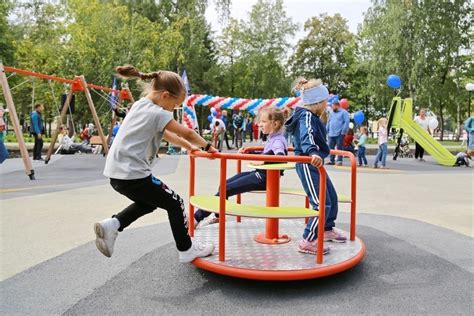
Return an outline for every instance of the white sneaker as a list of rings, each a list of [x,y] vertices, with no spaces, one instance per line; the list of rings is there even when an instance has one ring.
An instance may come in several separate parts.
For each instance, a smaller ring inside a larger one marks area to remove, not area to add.
[[[217,223],[219,222],[219,218],[218,217],[217,218],[215,213],[211,213],[211,214],[202,220],[196,225],[195,229],[199,229],[200,228],[208,225]]]
[[[116,239],[118,234],[118,231],[115,223],[119,221],[115,218],[110,218],[94,224],[94,229],[96,236],[96,246],[99,251],[107,257],[111,257],[113,253],[114,245]]]
[[[214,250],[215,246],[212,242],[205,242],[197,241],[193,240],[191,248],[185,251],[179,251],[179,260],[181,263],[185,263],[192,262],[194,259],[211,255]]]

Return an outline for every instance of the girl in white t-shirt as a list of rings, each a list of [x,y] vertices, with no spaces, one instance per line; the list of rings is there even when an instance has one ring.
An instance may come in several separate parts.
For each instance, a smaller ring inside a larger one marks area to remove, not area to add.
[[[159,149],[162,138],[169,142],[191,151],[199,149],[195,146],[199,146],[208,152],[218,152],[213,147],[194,131],[176,122],[173,118],[173,109],[184,101],[185,95],[185,87],[183,81],[176,73],[167,71],[158,71],[146,74],[140,72],[132,66],[117,67],[118,74],[126,78],[137,78],[151,81],[142,98],[134,103],[122,124],[120,131],[116,136],[108,154],[104,171],[104,175],[110,178],[110,183],[114,189],[134,202],[125,209],[109,218],[94,224],[97,249],[106,256],[111,257],[118,232],[122,230],[143,215],[153,212],[157,208],[162,208],[167,211],[171,228],[179,254],[179,262],[192,262],[195,258],[209,256],[214,249],[214,244],[192,241],[188,233],[188,222],[184,205],[182,198],[160,180],[152,176],[152,163]]]
[[[381,118],[378,122],[378,147],[379,145],[378,151],[376,155],[373,167],[378,169],[378,165],[379,161],[381,163],[381,167],[379,168],[383,169],[386,168],[386,158],[388,151],[388,132],[387,128],[388,120],[385,118]]]
[[[419,116],[414,117],[414,120],[419,126],[430,134],[429,125],[429,121],[426,116],[426,112],[425,109],[420,109]],[[415,159],[422,161],[424,161],[423,157],[424,153],[424,148],[420,145],[417,143],[415,143]]]

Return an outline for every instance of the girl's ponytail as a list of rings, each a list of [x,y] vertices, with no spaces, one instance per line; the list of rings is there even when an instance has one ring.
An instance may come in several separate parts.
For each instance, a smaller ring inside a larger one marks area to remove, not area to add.
[[[161,74],[161,71],[158,71],[150,73],[143,73],[141,72],[133,66],[131,65],[126,65],[124,66],[120,66],[116,67],[116,71],[121,77],[128,78],[138,78],[145,81],[146,80],[151,80],[159,78]]]
[[[141,73],[138,69],[131,65],[122,66],[116,67],[116,71],[118,75],[124,78],[138,78],[144,81],[152,80],[150,84],[144,84],[144,95],[151,91],[162,91],[164,90],[170,93],[176,98],[185,93],[185,86],[183,81],[178,74],[170,71],[157,71],[149,73]]]

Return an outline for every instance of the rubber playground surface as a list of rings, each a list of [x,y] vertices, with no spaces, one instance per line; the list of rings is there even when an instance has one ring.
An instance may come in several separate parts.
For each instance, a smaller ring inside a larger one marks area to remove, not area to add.
[[[250,281],[218,275],[200,269],[191,264],[180,264],[165,212],[160,209],[142,218],[118,236],[113,258],[105,258],[95,248],[92,224],[117,212],[129,204],[127,199],[114,192],[102,174],[104,157],[92,155],[56,156],[48,165],[33,162],[37,180],[31,182],[23,171],[20,159],[10,159],[0,166],[1,259],[0,292],[2,315],[49,314],[81,315],[204,314],[272,314],[281,315],[305,313],[329,314],[393,314],[468,315],[473,311],[474,273],[473,189],[474,181],[473,168],[452,168],[440,166],[428,156],[425,163],[404,157],[394,162],[389,156],[387,169],[358,168],[357,236],[364,241],[367,251],[364,260],[352,269],[329,277],[303,281],[279,282]],[[189,161],[187,156],[162,156],[154,170],[154,174],[183,197],[187,203]],[[198,158],[196,194],[213,194],[218,187],[218,162]],[[343,167],[327,166],[327,171],[340,194],[348,194],[349,171],[345,160]],[[341,229],[348,230],[349,216],[347,204],[341,204],[337,224]],[[290,170],[280,179],[283,187],[296,187],[300,185],[295,172]],[[302,196],[283,196],[280,201],[281,205],[303,205]],[[257,204],[265,201],[262,193],[243,196],[243,203]],[[228,164],[228,175],[235,170],[235,164]]]

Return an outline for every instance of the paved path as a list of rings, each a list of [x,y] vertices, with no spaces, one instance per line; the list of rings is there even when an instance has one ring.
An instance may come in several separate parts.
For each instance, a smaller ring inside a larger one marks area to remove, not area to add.
[[[304,312],[370,314],[468,314],[472,308],[473,278],[473,195],[474,175],[471,168],[449,168],[440,166],[430,160],[422,163],[407,159],[389,162],[390,170],[358,169],[358,234],[367,245],[367,255],[362,264],[347,272],[325,279],[300,282],[278,283],[241,281],[208,273],[189,265],[178,264],[165,211],[158,211],[141,219],[119,236],[115,256],[109,260],[98,253],[93,242],[92,223],[113,214],[128,205],[127,199],[114,192],[105,178],[101,176],[104,160],[101,156],[85,155],[56,157],[47,165],[35,163],[36,181],[31,181],[25,176],[20,159],[11,159],[0,166],[1,265],[0,284],[0,313],[7,314],[167,314],[179,315],[186,312],[218,314],[224,312],[232,314],[283,314]],[[186,198],[187,186],[188,160],[186,156],[165,156],[153,170],[157,176]],[[218,173],[215,161],[198,160],[198,193],[215,193]],[[339,192],[348,194],[348,168],[328,166],[328,171]],[[295,172],[289,170],[281,180],[284,186],[300,186]],[[343,229],[348,222],[348,206],[341,206],[339,223]],[[302,197],[286,197],[281,200],[282,205],[302,205]],[[246,203],[262,203],[264,196],[248,195],[243,198]],[[236,167],[230,163],[229,174]]]

